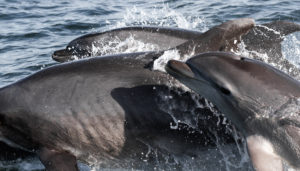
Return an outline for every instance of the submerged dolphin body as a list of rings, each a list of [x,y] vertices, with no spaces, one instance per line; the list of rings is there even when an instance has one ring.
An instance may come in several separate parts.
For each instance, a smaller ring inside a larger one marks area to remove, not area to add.
[[[169,61],[166,67],[167,72],[189,87],[209,100],[213,103],[236,125],[246,138],[249,153],[255,169],[260,170],[282,170],[282,160],[285,161],[295,168],[300,168],[300,83],[282,72],[262,62],[251,59],[245,58],[229,53],[206,53],[198,55],[190,59],[185,63],[173,60]]]
[[[73,56],[79,58],[83,58],[93,56],[107,55],[107,54],[127,52],[126,51],[128,47],[126,46],[120,49],[116,52],[107,51],[106,48],[113,48],[117,46],[116,40],[123,42],[132,36],[136,41],[153,44],[158,47],[151,52],[162,55],[167,50],[177,49],[181,56],[208,51],[222,50],[227,47],[233,47],[235,40],[240,39],[240,36],[248,32],[252,28],[254,27],[254,19],[244,18],[225,22],[225,23],[212,28],[203,34],[199,32],[173,28],[151,27],[135,27],[121,28],[101,33],[89,34],[75,39],[69,43],[65,49],[60,50],[53,52],[52,58],[57,61],[62,62],[74,60]],[[94,53],[93,48],[98,50]]]

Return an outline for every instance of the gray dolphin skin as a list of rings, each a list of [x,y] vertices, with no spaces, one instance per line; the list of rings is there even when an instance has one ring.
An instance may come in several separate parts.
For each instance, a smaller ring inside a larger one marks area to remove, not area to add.
[[[298,170],[300,167],[300,105],[300,83],[284,73],[263,62],[238,56],[231,53],[219,52],[213,52],[211,53],[205,53],[195,56],[184,63],[178,61],[170,60],[166,67],[167,72],[196,92],[202,95],[216,105],[219,110],[221,111],[236,125],[246,138],[248,150],[255,170],[283,170],[282,160]]]
[[[222,50],[234,46],[234,41],[240,39],[240,36],[251,30],[254,26],[254,20],[249,18],[244,18],[228,21],[212,28],[203,34],[199,32],[181,29],[154,27],[135,27],[123,28],[100,33],[86,35],[78,38],[72,41],[67,45],[66,49],[55,51],[52,56],[53,59],[59,62],[74,60],[73,56],[80,58],[103,55],[111,52],[104,52],[103,47],[109,42],[116,40],[124,41],[131,36],[136,40],[141,42],[155,44],[158,48],[153,53],[162,55],[165,50],[176,49],[178,50],[181,56],[208,51]],[[92,47],[100,49],[97,53],[93,53]],[[117,46],[114,44],[108,46],[111,47]]]
[[[170,124],[174,125],[174,120],[170,113],[162,108],[162,104],[166,106],[171,102],[166,101],[165,97],[173,96],[172,103],[178,108],[173,109],[173,113],[184,113],[192,118],[196,116],[187,113],[191,108],[186,109],[181,106],[194,106],[198,103],[205,103],[194,101],[191,93],[181,93],[179,88],[172,90],[168,86],[172,80],[168,74],[144,68],[152,60],[152,56],[144,56],[146,53],[134,53],[102,57],[98,57],[57,65],[40,71],[13,84],[0,89],[0,138],[12,146],[37,154],[47,170],[77,170],[76,160],[91,164],[100,163],[101,166],[109,168],[115,166],[123,168],[150,169],[157,165],[151,166],[151,156],[148,152],[149,144],[153,148],[157,147],[159,152],[169,157],[173,155],[186,155],[195,157],[193,151],[200,147],[215,145],[210,139],[209,130],[214,129],[218,119],[209,110],[204,113],[211,115],[203,127],[201,134],[199,132],[185,129],[185,123],[179,124],[182,129],[171,129]],[[218,137],[229,137],[225,125],[216,131]],[[233,141],[225,139],[224,143]],[[156,161],[153,155],[152,163]],[[146,164],[143,159],[149,160]],[[176,119],[185,120],[180,117]]]

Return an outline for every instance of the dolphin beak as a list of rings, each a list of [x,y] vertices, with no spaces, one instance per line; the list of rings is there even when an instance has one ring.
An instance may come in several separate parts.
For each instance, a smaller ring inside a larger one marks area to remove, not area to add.
[[[52,55],[53,60],[60,62],[65,62],[71,59],[72,55],[73,54],[65,49],[63,49],[55,51]]]
[[[194,78],[195,75],[194,74],[188,65],[183,62],[178,61],[174,60],[169,60],[165,68],[167,72],[171,75],[175,77],[177,76],[181,76],[182,78],[182,76],[187,77]]]

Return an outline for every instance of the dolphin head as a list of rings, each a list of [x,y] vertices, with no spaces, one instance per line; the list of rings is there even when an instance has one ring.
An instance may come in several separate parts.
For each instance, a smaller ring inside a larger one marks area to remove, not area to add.
[[[73,40],[69,43],[65,49],[62,49],[54,51],[52,55],[52,59],[58,62],[64,62],[71,61],[77,58],[81,58],[88,57],[92,55],[92,47],[93,45],[87,40],[84,38],[88,36],[83,36]]]
[[[221,65],[216,63],[216,59],[219,54],[217,53],[213,53],[207,54],[205,53],[193,58],[189,60],[185,63],[180,61],[170,60],[166,66],[166,71],[177,79],[184,84],[193,90],[206,98],[218,107],[222,112],[231,114],[232,113],[236,113],[230,110],[234,109],[233,105],[236,105],[234,101],[235,96],[240,96],[234,92],[236,91],[237,84],[233,84],[231,77],[228,73],[222,72],[223,68],[227,70],[229,66],[227,66],[220,61]],[[236,55],[225,55],[223,60],[240,60]],[[236,120],[235,117],[231,117],[231,119]],[[232,70],[228,72],[233,72]]]
[[[288,97],[299,93],[299,82],[298,84],[289,77],[283,73],[270,66],[258,61],[242,57],[231,53],[219,52],[211,52],[198,55],[190,59],[186,63],[170,60],[166,66],[166,71],[188,87],[208,99],[214,104],[244,133],[248,133],[249,129],[245,127],[245,122],[250,119],[270,117],[266,111],[270,109],[276,108],[278,104],[283,104]],[[294,82],[291,84],[288,82]]]
[[[69,61],[74,60],[74,57],[86,57],[91,56],[91,52],[90,54],[89,49],[87,49],[81,48],[83,49],[77,48],[79,49],[72,48],[68,46],[67,47],[66,49],[56,50],[52,55],[52,59],[58,62],[65,62]]]

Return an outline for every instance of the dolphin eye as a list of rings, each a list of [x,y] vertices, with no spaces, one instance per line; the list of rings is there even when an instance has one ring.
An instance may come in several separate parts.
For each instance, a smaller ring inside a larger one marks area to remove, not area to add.
[[[226,95],[230,95],[231,93],[229,89],[228,91],[228,89],[221,86],[219,86],[220,91],[224,94]]]

